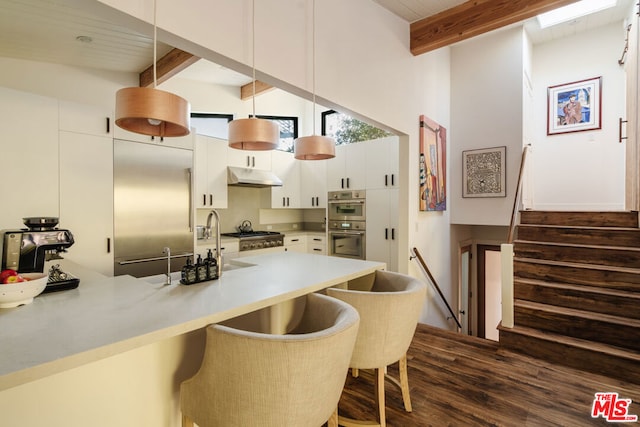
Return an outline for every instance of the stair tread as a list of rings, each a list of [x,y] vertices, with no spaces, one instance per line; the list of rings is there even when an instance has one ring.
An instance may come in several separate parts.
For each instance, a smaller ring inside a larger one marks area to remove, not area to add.
[[[542,280],[515,277],[513,282],[525,283],[552,288],[573,290],[593,294],[604,295],[636,299],[640,302],[640,287],[639,292],[599,287],[595,286],[579,285],[568,283],[551,282]]]
[[[639,274],[640,276],[640,268],[627,267],[613,266],[609,265],[591,264],[551,260],[523,257],[514,257],[514,261],[560,266],[591,269],[598,270],[605,270]]]
[[[530,244],[551,246],[562,247],[585,248],[604,250],[617,250],[633,252],[640,252],[640,247],[616,246],[598,245],[588,244],[566,243],[540,241],[522,240],[516,239],[513,243],[514,245],[519,244]]]
[[[515,326],[512,328],[507,328],[499,325],[499,329],[505,332],[508,332],[531,336],[535,338],[542,339],[548,341],[554,341],[560,343],[595,352],[608,354],[638,362],[640,363],[640,352],[633,350],[598,342],[591,341],[537,329],[523,326]]]
[[[618,227],[596,226],[584,226],[564,225],[542,224],[519,224],[518,227],[527,228],[538,228],[561,229],[583,230],[610,231],[619,231],[640,232],[640,228],[634,227]]]
[[[605,321],[609,323],[619,324],[625,326],[629,326],[640,329],[640,320],[607,314],[597,313],[578,309],[563,307],[524,300],[516,299],[514,301],[514,306],[555,313],[558,314],[568,315],[599,321]]]

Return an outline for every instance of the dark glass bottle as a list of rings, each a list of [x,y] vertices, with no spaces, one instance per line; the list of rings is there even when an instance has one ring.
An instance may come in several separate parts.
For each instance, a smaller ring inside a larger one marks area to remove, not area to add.
[[[203,261],[201,256],[199,253],[197,256],[197,260],[195,265],[196,271],[197,281],[200,282],[208,280],[207,273],[207,267]]]
[[[205,263],[207,267],[207,273],[209,280],[213,280],[218,279],[217,270],[217,263],[216,258],[213,257],[212,251],[213,250],[209,249],[207,254],[207,258],[205,259]]]
[[[197,282],[197,278],[195,266],[193,264],[191,258],[187,258],[186,263],[183,267],[181,271],[181,283],[185,285],[189,285]]]

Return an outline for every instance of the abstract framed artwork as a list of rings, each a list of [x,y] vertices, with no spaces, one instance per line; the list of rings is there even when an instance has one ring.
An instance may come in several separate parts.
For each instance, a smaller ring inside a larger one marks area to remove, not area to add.
[[[506,146],[463,151],[463,198],[472,198],[506,197]]]
[[[602,76],[594,78],[548,87],[547,135],[552,135],[566,133],[601,129],[601,106]]]
[[[423,115],[420,115],[419,168],[419,206],[420,211],[442,211],[446,210],[446,134],[446,128]]]

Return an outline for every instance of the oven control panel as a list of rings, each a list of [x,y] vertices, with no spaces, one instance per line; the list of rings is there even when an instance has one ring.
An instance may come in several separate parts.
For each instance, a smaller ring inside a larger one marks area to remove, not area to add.
[[[365,225],[365,221],[330,221],[328,225],[330,230],[352,230],[363,231],[366,229]]]

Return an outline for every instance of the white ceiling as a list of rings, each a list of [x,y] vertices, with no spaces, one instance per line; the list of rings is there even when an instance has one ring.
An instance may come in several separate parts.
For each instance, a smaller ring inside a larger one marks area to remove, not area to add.
[[[0,56],[116,71],[140,72],[153,63],[153,47],[152,34],[142,34],[131,29],[112,24],[104,14],[86,11],[69,0],[0,0]],[[535,19],[527,21],[525,26],[535,44],[574,34],[594,27],[621,20],[626,16],[634,0],[618,0],[618,7],[565,24],[558,25],[546,30],[540,30]],[[372,0],[408,22],[412,22],[460,4],[465,0]],[[251,81],[248,77],[204,60],[200,60],[178,75],[183,78],[240,86]],[[170,46],[158,42],[157,56],[160,57],[170,50]],[[77,36],[91,37],[91,42],[78,41]]]

